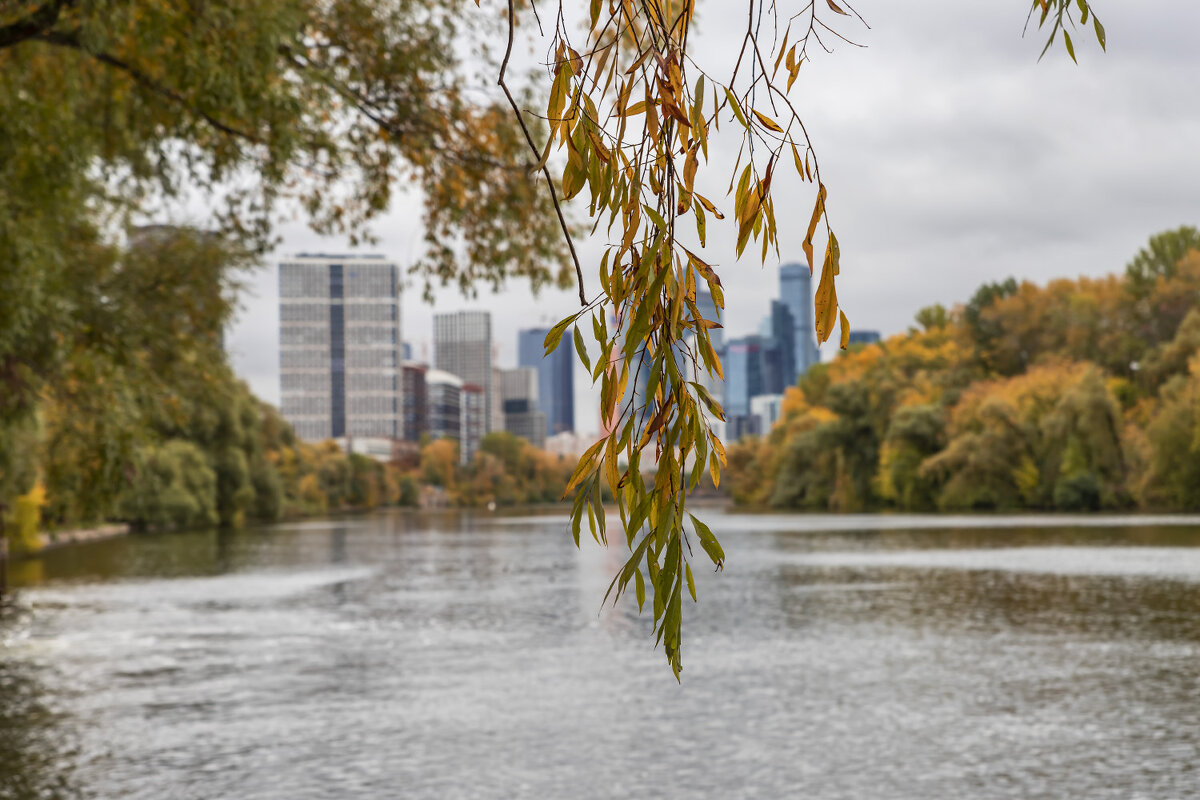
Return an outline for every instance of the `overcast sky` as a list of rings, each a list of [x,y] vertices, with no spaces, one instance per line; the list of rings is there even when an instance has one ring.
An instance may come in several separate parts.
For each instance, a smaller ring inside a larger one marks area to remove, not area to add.
[[[805,66],[791,94],[816,146],[829,194],[829,211],[843,253],[837,294],[854,328],[900,333],[923,305],[963,303],[980,283],[1012,276],[1035,281],[1117,272],[1154,232],[1200,221],[1200,4],[1186,0],[1094,1],[1107,32],[1108,53],[1101,52],[1090,30],[1075,35],[1076,67],[1058,43],[1037,63],[1044,37],[1034,29],[1021,38],[1027,7],[1024,1],[864,0],[856,6],[872,29],[842,25],[866,50],[842,45]],[[578,307],[574,292],[548,292],[532,300],[526,282],[515,282],[502,293],[467,302],[453,290],[441,291],[433,307],[421,302],[419,288],[403,301],[403,334],[421,361],[432,356],[432,313],[473,307],[492,311],[499,366],[514,365],[517,329],[557,321]],[[278,307],[276,265],[272,260],[251,277],[241,316],[227,337],[235,368],[261,398],[278,403]],[[716,236],[710,221],[708,255],[720,266],[727,302],[724,322],[730,337],[754,331],[778,290],[778,263],[760,267],[755,257],[734,261],[732,229]],[[690,48],[716,75],[733,63],[746,24],[743,3],[700,2],[699,39]],[[803,260],[801,245],[813,198],[812,187],[791,178],[773,182],[783,261]],[[359,252],[381,252],[405,266],[420,253],[419,198],[406,197],[373,227],[381,243]],[[343,241],[315,236],[300,223],[282,224],[280,255],[303,251],[350,252]],[[581,367],[576,377],[577,428],[590,433],[597,404]],[[733,154],[712,152],[715,176],[706,195],[723,199]],[[599,287],[585,267],[598,261],[599,241],[580,245],[590,295]],[[833,345],[825,344],[823,358],[833,358]]]

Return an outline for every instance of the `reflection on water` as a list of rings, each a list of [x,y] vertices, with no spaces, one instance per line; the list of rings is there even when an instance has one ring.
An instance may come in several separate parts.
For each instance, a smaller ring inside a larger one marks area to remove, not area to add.
[[[396,514],[232,532],[131,537],[54,552],[13,575],[22,589],[17,608],[0,619],[0,797],[190,798],[744,796],[830,798],[1184,797],[1195,793],[1200,742],[1200,526],[1179,518],[1166,525],[1129,520],[1096,528],[1061,518],[990,528],[910,516],[887,528],[875,518],[715,517],[729,555],[726,572],[697,574],[702,605],[687,612],[683,686],[673,682],[643,620],[626,604],[598,614],[598,604],[621,555],[587,546],[577,552],[559,519]]]

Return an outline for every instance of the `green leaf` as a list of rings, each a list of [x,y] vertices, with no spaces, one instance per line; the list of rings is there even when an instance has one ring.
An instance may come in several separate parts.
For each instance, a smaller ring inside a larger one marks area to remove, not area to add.
[[[701,546],[711,559],[718,570],[723,568],[723,563],[725,559],[725,554],[720,544],[707,525],[689,512],[690,517],[700,542]]]
[[[575,315],[571,315],[557,323],[548,333],[544,340],[545,355],[548,355],[557,348],[566,329],[575,320]]]
[[[590,372],[591,370],[591,362],[586,350],[581,332],[577,325],[573,329],[574,346],[579,357],[585,368]]]
[[[748,123],[742,112],[740,105],[730,88],[725,89],[727,99],[737,119],[744,128],[749,128]]]
[[[697,596],[692,572],[690,568],[690,565],[685,563],[685,573],[687,586],[693,602],[697,602]]]
[[[1063,33],[1065,42],[1066,49],[1073,62],[1077,63],[1073,45],[1069,32],[1064,29]]]
[[[1102,49],[1106,51],[1106,36],[1104,27],[1093,12],[1093,25],[1097,40]]]
[[[643,610],[645,599],[645,586],[644,579],[640,570],[635,572],[635,585],[636,597],[638,605],[639,613]]]
[[[643,209],[659,231],[666,231],[668,228],[666,221],[657,211],[648,205],[643,204]]]

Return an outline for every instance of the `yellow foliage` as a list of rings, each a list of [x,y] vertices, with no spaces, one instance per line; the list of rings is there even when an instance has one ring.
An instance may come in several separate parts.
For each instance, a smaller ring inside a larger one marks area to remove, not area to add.
[[[41,508],[46,505],[46,493],[43,485],[39,480],[30,491],[18,497],[11,515],[11,525],[5,527],[13,550],[17,553],[34,553],[43,546],[38,532],[41,521]]]
[[[1033,368],[1023,374],[1010,378],[976,382],[963,392],[951,415],[950,431],[953,435],[976,428],[986,403],[1001,403],[1013,408],[1019,420],[1035,423],[1054,408],[1066,388],[1077,383],[1087,371],[1094,368],[1089,364],[1057,360]]]

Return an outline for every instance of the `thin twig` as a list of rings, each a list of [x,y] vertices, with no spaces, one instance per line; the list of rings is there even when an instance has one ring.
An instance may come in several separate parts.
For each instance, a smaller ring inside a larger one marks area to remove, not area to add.
[[[524,134],[526,141],[537,159],[540,160],[541,154],[534,141],[517,104],[505,81],[505,74],[511,55],[514,38],[515,14],[513,0],[508,0],[508,38],[506,52],[499,71],[498,84],[502,89]],[[541,169],[549,189],[555,210],[572,258],[577,276],[579,296],[582,307],[587,305],[583,276],[580,262],[551,177],[547,166],[543,164]]]

